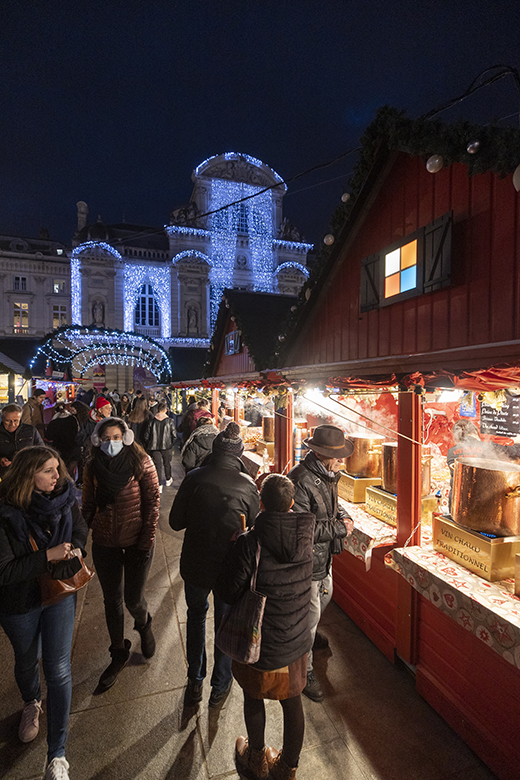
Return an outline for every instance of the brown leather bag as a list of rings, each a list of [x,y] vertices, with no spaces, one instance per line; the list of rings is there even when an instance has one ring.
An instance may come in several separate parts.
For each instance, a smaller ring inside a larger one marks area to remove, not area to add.
[[[41,593],[41,600],[42,606],[46,606],[58,603],[67,596],[83,588],[94,576],[95,572],[88,567],[84,562],[82,552],[80,548],[73,548],[70,552],[81,560],[81,568],[75,573],[73,577],[66,579],[54,579],[49,572],[42,574],[39,578]],[[33,537],[29,536],[31,544],[34,551],[38,551],[39,549]]]

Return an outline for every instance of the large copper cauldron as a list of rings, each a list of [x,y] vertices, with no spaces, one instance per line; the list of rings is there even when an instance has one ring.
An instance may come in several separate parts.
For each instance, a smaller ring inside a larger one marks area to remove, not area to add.
[[[393,494],[397,494],[397,458],[398,446],[397,442],[385,442],[382,446],[383,459],[382,472],[382,488],[386,491]],[[431,465],[432,455],[426,454],[421,457],[421,497],[429,495],[431,488]]]
[[[520,466],[510,462],[475,458],[462,458],[455,460],[451,512],[455,522],[476,531],[504,536],[513,536],[520,535]]]
[[[377,478],[381,476],[381,460],[382,456],[380,447],[385,437],[376,435],[370,436],[357,436],[350,433],[348,437],[352,442],[354,447],[351,455],[345,459],[346,470],[351,476],[369,478]]]

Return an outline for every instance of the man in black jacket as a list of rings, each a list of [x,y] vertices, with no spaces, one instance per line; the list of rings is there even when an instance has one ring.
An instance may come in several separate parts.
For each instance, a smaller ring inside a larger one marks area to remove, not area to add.
[[[311,595],[310,617],[313,646],[309,652],[307,671],[307,685],[302,692],[314,701],[321,701],[324,695],[320,685],[313,671],[313,649],[325,649],[328,645],[327,638],[316,631],[321,615],[331,599],[333,584],[331,570],[332,555],[342,552],[344,539],[352,530],[352,520],[339,505],[337,484],[340,477],[341,460],[352,453],[353,445],[344,435],[340,428],[332,425],[321,425],[315,428],[313,437],[303,442],[311,450],[302,462],[291,470],[288,475],[295,485],[295,497],[293,511],[298,512],[312,512],[316,517],[313,553],[313,569]]]
[[[195,704],[201,701],[203,681],[206,675],[205,627],[209,593],[213,591],[230,539],[236,531],[241,529],[241,515],[245,516],[247,525],[252,525],[260,507],[257,488],[240,459],[243,449],[239,426],[233,422],[214,439],[211,454],[207,456],[204,466],[188,473],[181,484],[170,511],[169,524],[175,531],[186,529],[180,561],[180,571],[184,582],[187,607],[187,638],[188,682],[186,703]],[[217,707],[225,700],[232,684],[231,660],[214,645],[214,662],[211,679],[212,689],[208,706]],[[215,636],[226,607],[224,603],[213,593]]]
[[[43,445],[43,441],[38,431],[34,426],[20,422],[22,414],[22,408],[16,404],[9,404],[2,408],[0,430],[0,477],[1,479],[11,464],[12,459],[17,451],[33,445]]]

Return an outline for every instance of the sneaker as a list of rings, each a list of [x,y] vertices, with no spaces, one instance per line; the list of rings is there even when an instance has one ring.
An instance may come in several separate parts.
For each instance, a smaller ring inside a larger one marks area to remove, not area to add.
[[[48,764],[45,772],[45,776],[44,780],[69,780],[69,764],[65,758],[66,757],[56,757]]]
[[[159,485],[159,492],[162,493],[163,491],[163,485]]]
[[[232,680],[224,691],[218,692],[213,688],[210,697],[209,701],[208,706],[212,708],[216,708],[222,705],[227,698],[231,690],[232,684]]]
[[[18,733],[20,741],[27,743],[35,739],[39,731],[39,718],[42,711],[41,701],[34,700],[24,705]]]
[[[203,682],[198,683],[188,678],[187,688],[185,694],[185,702],[189,705],[198,704],[202,700]]]
[[[173,479],[171,478],[167,480],[166,481],[166,487],[170,487],[172,485],[173,481]]]
[[[302,693],[312,700],[316,702],[320,702],[324,699],[324,694],[319,682],[315,676],[313,671],[307,672],[307,683]]]
[[[313,650],[323,650],[329,648],[329,641],[327,637],[319,632],[316,632],[315,639],[313,645]]]

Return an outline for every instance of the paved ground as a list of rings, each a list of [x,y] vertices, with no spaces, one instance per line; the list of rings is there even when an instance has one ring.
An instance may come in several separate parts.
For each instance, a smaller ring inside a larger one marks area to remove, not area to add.
[[[110,660],[99,584],[96,578],[80,596],[73,656],[73,698],[67,756],[71,766],[71,780],[238,780],[233,758],[235,738],[244,732],[241,691],[236,684],[221,711],[208,710],[209,684],[205,688],[203,701],[198,709],[184,710],[183,700],[186,677],[185,640],[185,604],[178,566],[183,534],[171,531],[167,521],[170,506],[183,473],[176,462],[174,485],[163,492],[160,529],[147,592],[158,646],[156,656],[147,663],[138,651],[138,639],[128,615],[127,635],[133,642],[131,661],[113,688],[102,696],[92,697],[100,674]],[[495,777],[416,692],[413,679],[406,669],[391,664],[333,602],[328,608],[322,624],[333,650],[316,654],[316,669],[327,696],[321,705],[305,699],[306,731],[298,776],[299,780],[491,780]],[[45,724],[35,742],[23,746],[16,737],[22,704],[13,677],[11,647],[0,629],[0,776],[14,780],[34,780],[41,778],[45,759]],[[268,701],[267,743],[281,748],[281,706]]]

